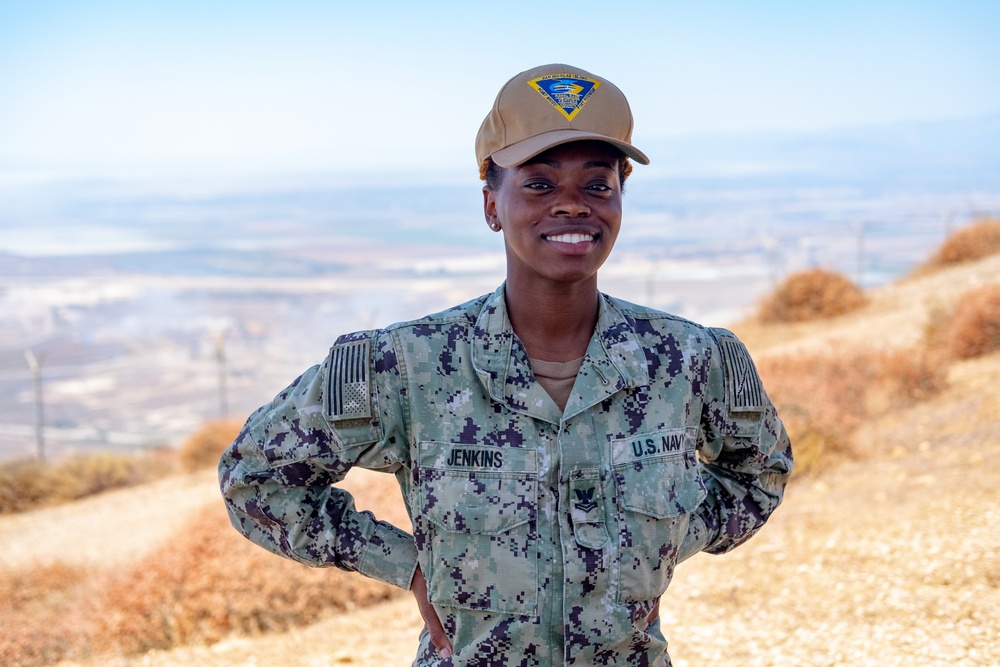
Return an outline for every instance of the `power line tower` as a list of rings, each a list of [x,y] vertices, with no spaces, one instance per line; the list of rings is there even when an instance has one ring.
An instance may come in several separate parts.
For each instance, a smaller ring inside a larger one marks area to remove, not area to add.
[[[25,349],[24,355],[27,362],[32,373],[35,398],[35,408],[36,424],[35,422],[37,456],[40,461],[45,461],[44,416],[44,407],[41,369],[44,362],[44,355],[38,356],[30,349]]]
[[[865,245],[866,223],[863,221],[855,224],[856,240],[856,282],[859,288],[863,289],[866,269],[866,254]]]

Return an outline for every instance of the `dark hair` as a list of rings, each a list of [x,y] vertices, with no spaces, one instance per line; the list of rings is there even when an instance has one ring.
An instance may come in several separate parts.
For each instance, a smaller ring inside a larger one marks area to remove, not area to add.
[[[486,182],[487,187],[491,190],[498,190],[501,184],[505,169],[496,164],[491,157],[486,157],[480,165],[480,179]],[[626,180],[632,171],[632,164],[627,156],[621,155],[618,165],[619,177],[623,193]]]

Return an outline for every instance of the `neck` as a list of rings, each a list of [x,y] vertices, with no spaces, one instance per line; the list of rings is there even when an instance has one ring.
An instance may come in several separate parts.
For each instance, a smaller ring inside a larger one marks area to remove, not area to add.
[[[565,362],[584,357],[597,321],[600,297],[596,282],[596,277],[592,280],[569,284],[550,283],[545,285],[523,286],[509,276],[504,293],[512,328],[524,346],[529,358],[555,362]]]

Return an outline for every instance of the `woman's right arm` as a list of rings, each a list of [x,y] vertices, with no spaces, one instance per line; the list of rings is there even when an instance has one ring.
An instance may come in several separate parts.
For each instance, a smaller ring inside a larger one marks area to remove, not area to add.
[[[233,526],[254,543],[274,553],[313,566],[334,566],[366,575],[408,590],[417,565],[413,536],[390,524],[375,519],[371,512],[355,510],[353,496],[335,486],[354,465],[390,471],[410,466],[403,424],[403,394],[401,377],[389,336],[382,332],[364,332],[341,337],[322,365],[311,368],[266,405],[255,412],[221,458],[219,467],[220,485]]]

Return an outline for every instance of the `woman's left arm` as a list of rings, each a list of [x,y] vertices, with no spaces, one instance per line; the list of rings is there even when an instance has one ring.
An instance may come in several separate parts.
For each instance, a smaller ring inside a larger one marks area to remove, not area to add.
[[[682,548],[681,559],[703,550],[712,553],[724,553],[743,543],[760,529],[780,503],[793,467],[791,444],[774,406],[764,391],[755,367],[744,345],[729,330],[709,329],[711,340],[708,378],[701,417],[702,437],[698,449],[702,467],[702,480],[707,489],[706,499],[692,516],[687,538]]]

